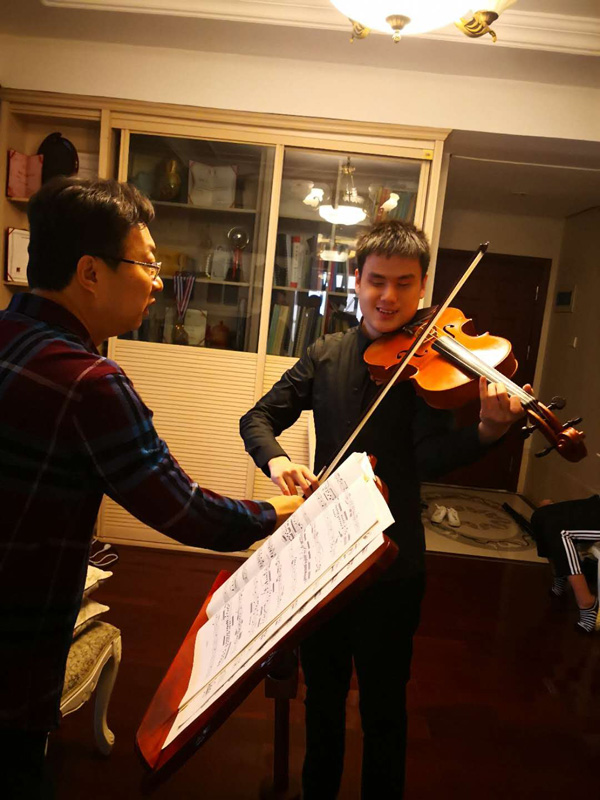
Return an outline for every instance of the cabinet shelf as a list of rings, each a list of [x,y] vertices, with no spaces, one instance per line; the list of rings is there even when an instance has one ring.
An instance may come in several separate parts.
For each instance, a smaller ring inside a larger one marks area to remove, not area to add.
[[[205,211],[217,213],[240,214],[252,215],[256,214],[256,209],[236,208],[220,208],[212,206],[203,206],[187,203],[180,203],[167,201],[151,200],[151,201],[154,206],[175,208],[180,208],[193,211]]]
[[[323,293],[326,291],[322,289],[320,290],[315,290],[305,287],[297,287],[277,285],[273,285],[272,290],[286,291],[293,292],[314,292]]]
[[[210,278],[202,277],[195,277],[195,283],[201,283],[209,285],[222,286],[250,287],[250,283],[248,282],[226,281],[220,280],[214,280]],[[175,277],[172,275],[162,275],[162,272],[160,276],[162,280],[171,280]]]
[[[28,203],[30,198],[28,197],[12,197],[7,195],[7,199],[11,202],[20,204],[24,204]]]
[[[313,294],[327,294],[330,296],[346,297],[355,295],[354,290],[344,291],[329,291],[325,289],[312,289],[305,287],[295,287],[274,285],[271,290],[274,291],[303,292],[306,293],[310,292]]]

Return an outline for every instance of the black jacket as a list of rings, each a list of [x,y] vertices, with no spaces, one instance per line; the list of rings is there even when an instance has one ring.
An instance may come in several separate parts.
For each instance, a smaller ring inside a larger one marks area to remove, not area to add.
[[[420,480],[430,480],[480,457],[487,449],[479,443],[476,426],[454,431],[452,413],[432,409],[416,394],[410,382],[401,382],[391,389],[348,451],[366,452],[377,458],[376,473],[389,487],[389,505],[396,522],[385,532],[399,545],[399,556],[389,576],[423,570],[425,548],[420,503]],[[316,432],[315,472],[329,464],[355,428],[379,389],[370,378],[363,354],[370,341],[359,327],[355,327],[344,333],[325,335],[312,344],[303,356],[240,421],[240,430],[246,449],[257,465],[268,475],[267,463],[273,457],[287,455],[276,440],[277,436],[296,421],[303,410],[313,409]]]

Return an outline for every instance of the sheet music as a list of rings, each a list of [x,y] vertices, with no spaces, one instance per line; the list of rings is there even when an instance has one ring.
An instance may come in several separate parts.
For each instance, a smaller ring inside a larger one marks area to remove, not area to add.
[[[267,654],[275,642],[281,640],[305,616],[313,609],[338,585],[345,579],[383,543],[382,531],[375,530],[366,534],[343,556],[342,563],[334,565],[322,575],[318,582],[293,603],[287,616],[274,621],[270,629],[264,631],[211,681],[206,685],[184,705],[182,704],[162,748],[165,749],[181,732],[215,701],[229,689],[241,672],[256,667]]]
[[[207,614],[209,618],[215,614],[218,608],[228,601],[248,582],[259,572],[266,567],[273,558],[284,549],[286,545],[299,535],[324,508],[357,480],[367,476],[373,479],[373,471],[365,453],[353,453],[305,502],[296,512],[249,557],[246,561],[214,594],[207,608]]]
[[[382,543],[382,533],[394,520],[375,483],[370,464],[359,456],[352,459],[344,474],[330,476],[328,488],[324,485],[292,516],[291,521],[315,499],[300,521],[292,529],[294,535],[282,546],[270,549],[263,567],[240,582],[241,588],[216,610],[206,624],[201,627],[196,638],[193,666],[187,691],[180,704],[180,709],[163,747],[167,746],[180,732],[227,689],[243,669],[258,662],[274,644]]]

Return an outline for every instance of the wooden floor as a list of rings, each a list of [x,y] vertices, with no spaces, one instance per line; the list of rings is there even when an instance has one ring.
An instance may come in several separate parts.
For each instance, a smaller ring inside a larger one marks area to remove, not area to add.
[[[571,596],[564,603],[551,601],[547,592],[549,576],[546,566],[444,555],[428,555],[428,589],[415,650],[409,696],[410,714],[406,800],[540,798],[598,797],[600,781],[600,635],[585,638],[574,631],[575,615]],[[115,749],[107,760],[96,754],[93,743],[91,702],[70,716],[50,739],[49,757],[59,800],[109,798],[116,800],[142,797],[140,783],[144,770],[133,749],[135,731],[148,703],[219,569],[231,569],[232,559],[121,547],[113,576],[95,597],[112,608],[106,619],[122,630],[123,659],[109,711],[109,723],[116,735]],[[176,775],[153,794],[158,799],[230,800],[258,797],[259,784],[272,768],[272,701],[265,700],[262,685]],[[340,798],[358,798],[361,739],[356,690],[349,697],[346,770]],[[298,777],[303,755],[303,688],[292,705],[291,769]]]

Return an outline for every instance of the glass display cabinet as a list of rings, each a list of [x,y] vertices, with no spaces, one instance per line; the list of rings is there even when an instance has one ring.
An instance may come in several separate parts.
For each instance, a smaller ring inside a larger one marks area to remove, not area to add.
[[[267,346],[267,354],[299,357],[310,343],[323,334],[344,330],[358,323],[358,304],[354,289],[356,240],[375,223],[388,219],[414,220],[422,164],[415,160],[354,155],[346,152],[326,152],[289,148],[285,152],[281,189]]]
[[[262,291],[264,277],[268,211],[273,174],[274,148],[249,144],[138,134],[131,134],[126,178],[152,200],[156,215],[151,230],[157,246],[156,259],[162,262],[161,277],[165,286],[140,329],[124,336],[145,341],[253,352],[257,352]]]

